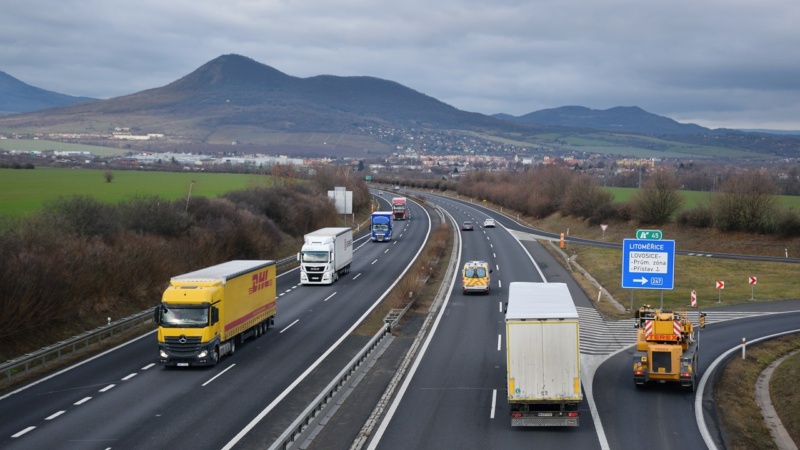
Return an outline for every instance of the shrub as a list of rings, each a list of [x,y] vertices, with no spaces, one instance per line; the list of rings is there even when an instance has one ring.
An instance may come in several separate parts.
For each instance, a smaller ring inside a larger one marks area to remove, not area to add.
[[[775,215],[773,226],[774,233],[784,238],[790,238],[800,236],[800,216],[796,211],[789,209],[782,209]]]
[[[697,228],[711,228],[714,222],[712,209],[707,205],[699,205],[694,208],[687,210],[685,210],[678,215],[677,222],[679,225]]]

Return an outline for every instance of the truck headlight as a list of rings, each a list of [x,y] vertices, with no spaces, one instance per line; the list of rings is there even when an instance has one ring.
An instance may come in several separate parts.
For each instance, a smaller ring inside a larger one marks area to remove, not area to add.
[[[165,350],[161,349],[160,348],[159,353],[160,357],[165,359],[168,358],[168,355]]]
[[[197,357],[202,359],[208,356],[208,350],[204,349],[205,350],[201,350],[198,354]]]

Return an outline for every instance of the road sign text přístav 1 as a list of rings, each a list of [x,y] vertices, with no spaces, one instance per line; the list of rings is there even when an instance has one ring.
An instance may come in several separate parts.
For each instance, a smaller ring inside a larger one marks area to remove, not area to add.
[[[670,290],[674,289],[675,240],[669,240],[623,239],[622,256],[622,288],[649,289],[655,289]]]

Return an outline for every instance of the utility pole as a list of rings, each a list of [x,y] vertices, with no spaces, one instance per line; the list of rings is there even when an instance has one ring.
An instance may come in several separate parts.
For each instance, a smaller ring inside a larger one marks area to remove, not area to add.
[[[194,180],[191,180],[185,208],[185,212],[188,212],[188,208],[189,202],[191,195],[192,189],[194,182]]]

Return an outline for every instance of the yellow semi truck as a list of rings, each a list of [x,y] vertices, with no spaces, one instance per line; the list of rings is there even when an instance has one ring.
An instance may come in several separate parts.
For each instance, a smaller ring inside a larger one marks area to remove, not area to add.
[[[234,260],[171,278],[169,286],[163,294],[161,304],[155,308],[154,320],[158,327],[158,351],[160,364],[167,366],[193,366],[216,365],[223,355],[234,353],[237,345],[249,337],[259,337],[273,324],[276,313],[276,263],[272,260]]]
[[[695,334],[693,325],[685,311],[669,311],[653,308],[648,305],[640,308],[635,312],[635,326],[638,330],[636,349],[633,359],[633,371],[634,381],[637,387],[645,385],[649,382],[666,383],[677,383],[690,390],[695,390],[698,367],[699,345],[699,335]],[[704,314],[701,314],[701,328],[703,324]]]

